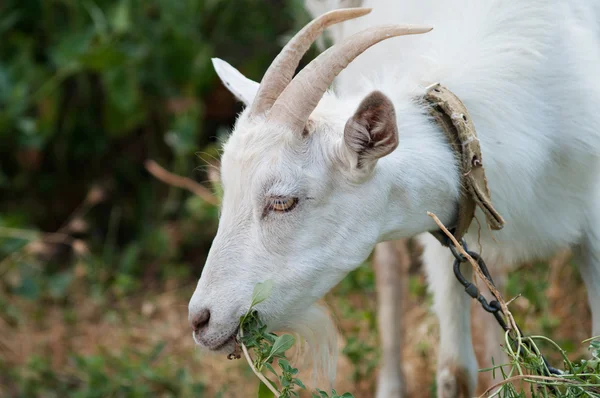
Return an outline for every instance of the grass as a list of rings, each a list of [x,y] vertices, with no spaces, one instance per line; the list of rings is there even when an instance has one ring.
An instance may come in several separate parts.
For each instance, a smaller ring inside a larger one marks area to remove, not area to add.
[[[173,359],[155,364],[166,344],[161,342],[147,352],[140,352],[134,349],[125,349],[117,355],[107,352],[101,352],[95,355],[70,355],[64,368],[56,369],[50,357],[34,355],[30,357],[21,369],[14,369],[7,363],[0,363],[0,370],[5,381],[14,380],[9,394],[16,396],[34,397],[145,397],[150,395],[180,397],[193,397],[202,396],[206,389],[204,383],[194,381],[189,371],[184,367],[179,367]]]
[[[532,345],[518,344],[515,349],[507,334],[505,347],[510,361],[508,365],[502,366],[496,366],[481,371],[500,372],[504,380],[488,388],[482,396],[490,397],[511,398],[524,397],[527,390],[532,398],[559,397],[569,398],[582,397],[600,397],[600,342],[599,337],[588,339],[582,343],[589,343],[590,359],[582,359],[578,361],[571,361],[561,347],[549,338],[542,336],[533,336],[523,339],[529,341]],[[541,351],[538,346],[538,342],[547,342],[562,356],[564,369],[559,375],[551,375],[541,355]]]
[[[261,320],[254,308],[255,306],[268,298],[272,289],[272,281],[266,281],[255,286],[251,300],[251,304],[248,311],[240,320],[240,331],[238,337],[238,341],[249,364],[260,381],[258,392],[258,398],[280,397],[284,398],[299,397],[298,389],[306,390],[304,383],[297,377],[299,370],[292,366],[286,356],[286,352],[295,344],[295,338],[288,334],[277,335],[267,331],[267,326]],[[355,398],[351,393],[345,393],[339,396],[334,389],[329,393],[317,388],[312,397],[321,398]],[[275,378],[275,382],[264,375],[262,371],[269,371],[271,378]],[[249,349],[254,353],[254,360],[249,354]],[[273,366],[277,362],[278,370]]]
[[[183,265],[171,264],[168,271],[149,286],[142,281],[108,274],[99,260],[81,258],[70,267],[49,272],[30,255],[25,253],[22,260],[0,271],[5,272],[0,287],[0,397],[48,397],[65,395],[81,397],[141,395],[193,397],[244,397],[257,392],[258,381],[244,361],[227,361],[224,356],[208,355],[194,347],[187,322],[187,304],[196,284],[196,278]],[[559,256],[548,264],[526,264],[514,271],[520,278],[508,277],[506,283],[507,299],[520,292],[524,295],[513,302],[511,308],[525,333],[549,335],[565,350],[572,363],[579,364],[592,356],[587,344],[581,344],[589,335],[590,317],[585,290],[576,269],[570,266],[567,257]],[[350,391],[357,397],[373,397],[377,369],[365,362],[378,363],[378,337],[374,322],[375,300],[373,270],[366,264],[351,274],[324,299],[340,328],[337,392]],[[418,265],[409,273],[410,285],[403,300],[407,304],[403,322],[407,325],[402,353],[409,397],[423,397],[423,385],[433,397],[438,337],[437,323],[429,308],[430,297],[426,292],[425,278]],[[488,333],[481,325],[491,324],[490,314],[475,312],[473,327],[476,351],[484,368],[491,368],[490,355],[483,348]],[[562,352],[551,349],[547,342],[537,340],[540,348],[555,367],[563,363]],[[480,380],[487,385],[503,380],[500,370],[479,373]],[[311,380],[310,369],[289,362],[298,369],[296,379]],[[546,281],[541,291],[532,292],[522,288],[536,280]],[[300,389],[300,396],[310,396],[310,392]],[[180,379],[186,385],[172,386]],[[282,372],[276,359],[274,369]],[[545,323],[544,318],[561,320]]]
[[[534,398],[560,397],[569,398],[583,397],[600,398],[600,338],[591,338],[582,343],[589,343],[590,359],[584,359],[574,362],[569,359],[565,350],[549,338],[542,336],[532,336],[526,337],[506,331],[504,348],[509,360],[508,364],[496,365],[480,372],[492,372],[492,377],[496,379],[496,372],[500,373],[502,380],[483,391],[482,397],[518,398],[527,396],[526,391]],[[267,331],[267,326],[263,324],[253,307],[269,297],[272,287],[271,281],[259,284],[255,287],[250,308],[240,321],[239,343],[250,366],[260,381],[258,392],[258,398],[277,397],[289,398],[299,396],[297,389],[307,390],[303,382],[297,378],[298,369],[291,366],[285,354],[295,343],[294,337],[288,334],[278,335]],[[564,368],[559,374],[551,374],[538,343],[545,343],[561,354]],[[364,361],[365,355],[369,350],[360,349],[352,356],[352,346],[357,344],[362,347],[359,341],[352,337],[343,353],[356,365]],[[354,397],[350,392],[339,396],[334,389],[330,394],[318,388],[312,397],[345,397],[350,398]],[[254,353],[254,360],[249,354],[249,349]],[[268,371],[271,378],[266,377],[264,371]],[[276,361],[280,369],[276,370],[274,366]],[[378,364],[375,360],[373,368]]]

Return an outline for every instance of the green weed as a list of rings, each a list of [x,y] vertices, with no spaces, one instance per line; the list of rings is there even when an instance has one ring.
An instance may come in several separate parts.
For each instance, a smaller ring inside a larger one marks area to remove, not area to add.
[[[542,336],[533,336],[519,340],[517,348],[513,349],[507,334],[505,350],[509,357],[509,363],[505,365],[500,365],[487,369],[482,369],[481,372],[492,371],[494,376],[496,372],[500,372],[504,380],[491,388],[482,396],[489,397],[512,398],[525,397],[526,388],[533,398],[559,397],[561,398],[600,397],[600,340],[593,338],[585,341],[590,343],[591,359],[583,359],[577,362],[570,361],[564,350],[549,338]],[[544,342],[559,352],[563,359],[563,368],[560,375],[549,375],[547,366],[543,359],[537,344],[539,342]],[[530,349],[524,342],[530,341]]]
[[[267,331],[267,327],[260,319],[254,307],[268,298],[272,289],[272,281],[257,284],[253,292],[250,309],[240,320],[240,331],[238,335],[238,340],[250,365],[260,381],[258,392],[258,398],[277,397],[287,398],[299,396],[297,389],[306,389],[304,383],[296,377],[298,370],[291,365],[286,357],[286,353],[295,343],[294,336],[287,334],[277,335]],[[330,395],[325,391],[318,389],[312,396],[318,398],[353,398],[353,394],[347,393],[340,395],[333,389]],[[264,369],[268,371],[270,377],[275,379],[275,382],[263,374]],[[254,360],[249,356],[249,349],[253,352]],[[278,371],[273,365],[277,361]]]
[[[204,384],[195,382],[188,370],[176,366],[169,360],[158,360],[166,344],[160,342],[147,352],[128,350],[118,355],[106,353],[88,356],[80,355],[72,355],[65,369],[56,370],[50,357],[34,356],[29,359],[25,366],[16,369],[0,360],[0,385],[11,386],[7,396],[37,397],[61,397],[90,398],[115,397],[145,397],[150,396],[173,397],[201,397],[205,389]]]

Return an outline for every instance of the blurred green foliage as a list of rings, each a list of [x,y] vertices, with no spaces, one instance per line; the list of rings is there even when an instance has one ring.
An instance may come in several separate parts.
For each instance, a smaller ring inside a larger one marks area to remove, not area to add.
[[[174,280],[196,283],[217,227],[218,209],[192,194],[159,182],[144,169],[144,162],[151,158],[170,171],[206,183],[208,163],[218,159],[220,146],[241,107],[219,81],[210,61],[214,57],[223,58],[257,82],[287,39],[309,20],[301,0],[7,0],[0,2],[0,196],[0,318],[10,327],[45,318],[44,305],[62,305],[67,324],[78,322],[75,308],[82,297],[106,309],[105,318],[124,315],[115,313],[114,303],[170,286]],[[73,355],[68,369],[54,369],[49,358],[33,357],[20,369],[3,362],[0,353],[0,387],[7,382],[17,396],[65,396],[67,391],[81,397],[112,396],[201,396],[201,387],[188,380],[187,370],[174,365],[163,369],[152,362],[152,353],[123,352],[119,357],[108,353],[97,356]],[[17,296],[35,302],[41,310],[23,314],[11,298]],[[61,232],[59,240],[41,233]],[[316,49],[306,55],[306,62],[316,55]],[[105,379],[114,372],[118,378]]]
[[[166,186],[152,178],[144,169],[145,159],[153,159],[171,171],[203,181],[207,180],[205,160],[218,158],[219,139],[223,139],[241,108],[219,82],[211,64],[212,56],[225,59],[252,79],[259,80],[288,35],[296,31],[308,18],[301,1],[207,0],[6,0],[0,3],[0,181],[0,227],[52,232],[59,230],[94,188],[101,191],[102,201],[81,215],[89,226],[84,237],[99,268],[111,270],[110,281],[119,280],[127,286],[127,277],[158,276],[169,262],[202,265],[217,225],[217,209],[190,194]],[[6,235],[0,232],[0,260],[24,246],[29,240]],[[64,264],[65,256],[51,256],[46,263]],[[35,297],[36,287],[19,286]],[[61,266],[45,267],[53,272],[63,270]]]
[[[149,352],[137,352],[132,350],[116,355],[111,354],[88,356],[75,355],[71,357],[68,369],[57,370],[53,367],[49,358],[36,356],[29,359],[23,372],[17,377],[18,382],[13,392],[15,396],[30,397],[78,397],[82,398],[163,396],[180,397],[201,397],[204,390],[204,384],[194,382],[187,369],[176,366],[176,362],[172,360],[157,366],[153,364],[164,348],[164,344],[160,343]],[[0,359],[0,369],[5,377],[16,376],[13,368],[5,367]]]
[[[241,107],[219,82],[210,62],[212,57],[224,58],[250,78],[258,81],[287,38],[309,20],[300,0],[5,0],[0,2],[0,244],[0,320],[10,327],[45,318],[45,306],[59,304],[67,326],[78,322],[77,299],[84,297],[103,310],[100,322],[110,322],[110,318],[127,318],[115,304],[173,280],[196,281],[217,227],[218,209],[195,196],[157,181],[144,170],[144,161],[151,158],[171,171],[203,182],[208,179],[206,162],[218,159],[220,146]],[[0,392],[5,383],[16,396],[202,396],[204,387],[175,361],[155,361],[165,346],[159,344],[146,350],[86,355],[71,353],[67,369],[53,369],[51,357],[31,356],[21,369],[4,361],[0,351]],[[376,331],[374,275],[367,262],[347,277],[336,289],[340,314],[355,323],[344,352],[352,364],[355,382],[372,378],[379,356]],[[545,298],[544,268],[536,264],[533,277],[525,279],[514,273],[507,282],[508,298],[521,293],[531,302],[531,311],[542,318],[541,331],[551,333],[558,323],[549,313]],[[45,247],[36,246],[43,231],[65,233],[78,246],[44,238]],[[411,277],[410,292],[415,297],[426,298],[426,286],[420,279]],[[35,311],[23,313],[14,296],[34,301]],[[370,299],[361,307],[347,298],[355,291]],[[308,53],[301,67],[317,53],[314,49]],[[74,221],[84,222],[85,228],[74,228]]]

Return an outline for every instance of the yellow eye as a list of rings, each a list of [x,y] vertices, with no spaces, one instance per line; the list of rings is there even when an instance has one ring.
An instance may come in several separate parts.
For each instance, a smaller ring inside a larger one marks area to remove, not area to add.
[[[290,197],[288,198],[281,197],[271,198],[270,208],[275,211],[282,212],[286,212],[291,210],[298,204],[298,199]]]

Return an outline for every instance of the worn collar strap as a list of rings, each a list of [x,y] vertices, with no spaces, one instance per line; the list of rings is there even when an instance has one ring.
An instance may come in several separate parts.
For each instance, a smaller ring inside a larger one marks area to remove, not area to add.
[[[458,161],[461,174],[461,191],[458,206],[457,220],[450,230],[459,242],[466,233],[474,217],[477,205],[482,210],[491,229],[498,230],[502,228],[505,221],[492,205],[490,192],[487,184],[479,142],[474,125],[464,105],[457,96],[448,89],[438,83],[429,87],[424,97],[429,105],[429,111],[431,115],[445,133]],[[449,242],[446,236],[441,230],[431,232],[444,246],[448,246]]]

